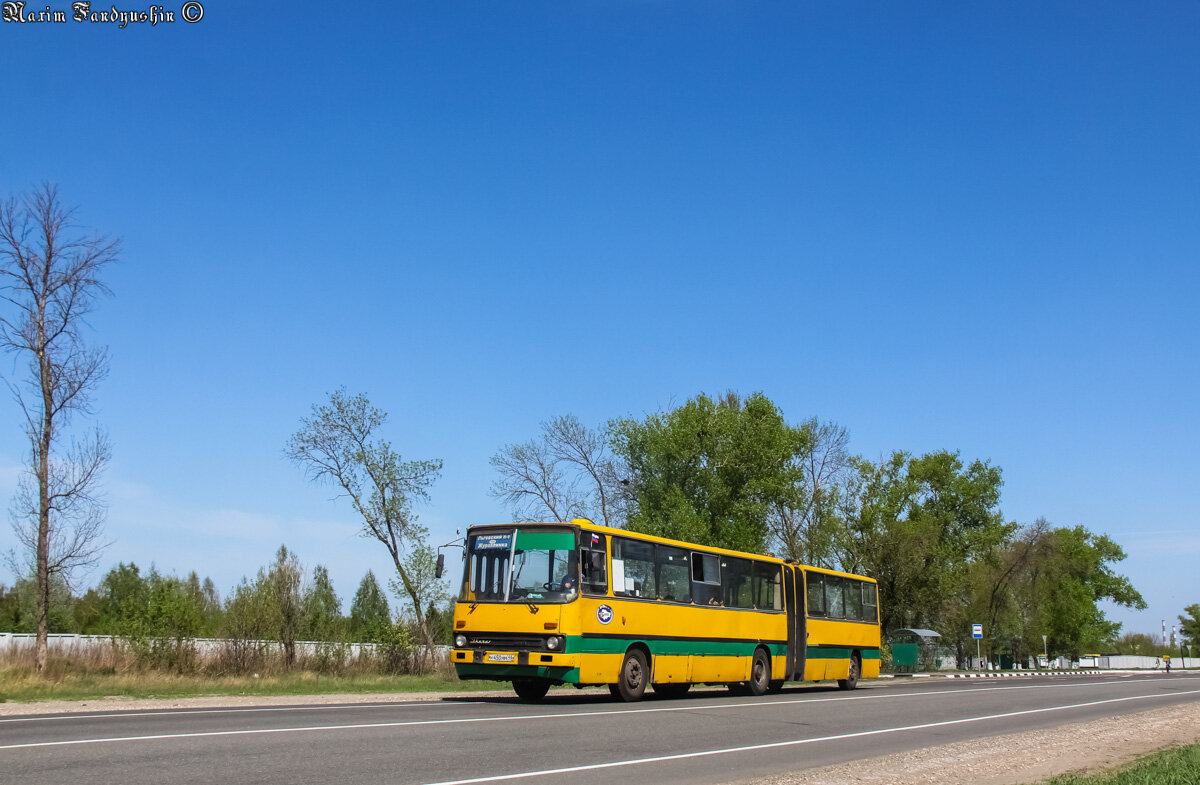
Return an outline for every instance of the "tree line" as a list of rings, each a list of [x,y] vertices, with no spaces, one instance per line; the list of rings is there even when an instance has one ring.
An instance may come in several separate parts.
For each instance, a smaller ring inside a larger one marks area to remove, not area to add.
[[[308,573],[287,546],[281,546],[272,561],[234,587],[223,601],[210,577],[201,579],[195,570],[184,577],[160,573],[154,566],[144,571],[135,564],[120,563],[105,573],[94,586],[76,596],[61,579],[53,584],[48,622],[49,632],[115,636],[139,665],[186,672],[204,669],[246,674],[273,662],[285,669],[309,667],[324,671],[338,671],[351,663],[349,643],[373,643],[379,669],[398,673],[421,666],[420,645],[423,639],[410,608],[391,608],[385,588],[371,570],[363,576],[346,612],[325,567],[318,564]],[[38,629],[36,580],[31,576],[18,581],[10,588],[0,585],[0,631],[32,633]],[[423,609],[436,642],[449,643],[453,612],[445,605]],[[194,641],[206,638],[221,640],[215,657],[203,658]],[[299,642],[319,643],[306,659],[297,654]]]
[[[792,424],[763,392],[744,397],[732,392],[715,398],[702,393],[677,406],[639,418],[616,418],[591,428],[569,414],[548,420],[531,440],[503,447],[490,461],[498,476],[490,493],[508,505],[515,519],[563,521],[583,516],[611,526],[737,550],[771,553],[805,564],[864,574],[878,579],[884,632],[904,628],[933,628],[961,659],[974,649],[970,625],[983,623],[989,651],[1021,660],[1038,653],[1072,655],[1114,648],[1121,625],[1107,619],[1098,605],[1102,600],[1141,610],[1147,605],[1130,581],[1113,569],[1126,555],[1116,542],[1081,525],[1056,526],[1041,518],[1023,524],[1005,519],[1000,511],[1002,469],[986,460],[966,460],[956,451],[942,450],[916,455],[897,450],[873,460],[850,452],[847,429],[815,418]]]

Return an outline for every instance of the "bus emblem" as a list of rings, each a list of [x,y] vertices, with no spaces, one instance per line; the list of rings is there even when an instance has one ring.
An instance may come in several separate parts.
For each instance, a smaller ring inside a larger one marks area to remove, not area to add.
[[[597,619],[601,624],[606,625],[612,621],[614,614],[613,610],[608,604],[602,604],[597,608],[596,615]]]

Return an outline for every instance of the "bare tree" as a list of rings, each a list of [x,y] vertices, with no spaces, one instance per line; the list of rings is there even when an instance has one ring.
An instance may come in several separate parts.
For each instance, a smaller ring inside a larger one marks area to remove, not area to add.
[[[847,448],[849,437],[846,429],[831,422],[821,422],[814,418],[801,426],[808,436],[802,452],[797,456],[792,491],[786,498],[774,504],[769,517],[770,527],[786,558],[820,566],[835,567],[834,541],[837,527],[837,510],[851,464]]]
[[[416,620],[427,645],[432,649],[435,641],[422,604],[432,593],[424,582],[437,579],[424,570],[414,570],[414,554],[424,554],[428,532],[419,524],[411,506],[416,500],[428,500],[428,489],[440,474],[441,460],[404,461],[376,432],[386,423],[387,414],[372,405],[365,395],[347,396],[343,388],[330,394],[328,404],[313,405],[312,417],[302,420],[302,427],[290,438],[284,454],[303,468],[310,480],[334,485],[347,497],[362,520],[362,536],[377,540],[384,545],[392,559],[403,589],[411,599]]]
[[[558,462],[543,441],[532,440],[524,443],[506,446],[489,460],[501,476],[493,483],[490,493],[501,500],[511,508],[514,518],[519,521],[544,520],[567,521],[582,513],[583,498],[573,482],[568,480],[558,466]]]
[[[573,414],[555,418],[543,426],[544,439],[552,454],[560,463],[572,466],[587,490],[586,496],[588,505],[599,514],[599,521],[607,526],[622,526],[624,519],[626,493],[622,493],[623,484],[620,476],[625,474],[609,449],[607,436],[602,430],[585,427]]]
[[[81,332],[97,298],[110,292],[99,276],[105,266],[117,258],[120,242],[100,236],[77,236],[72,211],[62,206],[55,186],[47,184],[21,199],[12,198],[0,205],[0,294],[10,307],[0,318],[0,346],[28,363],[26,376],[18,381],[6,380],[23,414],[31,455],[12,505],[12,522],[18,541],[31,559],[37,585],[35,662],[39,672],[46,664],[51,579],[56,575],[69,582],[75,570],[94,564],[103,548],[102,526],[106,513],[99,486],[101,475],[112,454],[106,434],[100,430],[70,440],[65,429],[74,413],[91,414],[91,395],[108,370],[107,351],[86,345]]]
[[[540,436],[530,441],[505,447],[489,460],[501,477],[493,483],[490,493],[510,507],[516,520],[541,520],[566,521],[578,517],[593,517],[606,526],[623,526],[628,494],[623,492],[620,466],[610,453],[605,432],[585,426],[573,415],[564,415],[542,423]]]

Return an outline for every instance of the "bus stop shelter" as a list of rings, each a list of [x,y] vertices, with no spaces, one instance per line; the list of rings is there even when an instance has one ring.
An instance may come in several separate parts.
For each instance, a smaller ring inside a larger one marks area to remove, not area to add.
[[[891,631],[888,637],[892,660],[893,672],[906,673],[935,669],[938,665],[936,661],[941,635],[935,631],[927,629],[905,628]]]

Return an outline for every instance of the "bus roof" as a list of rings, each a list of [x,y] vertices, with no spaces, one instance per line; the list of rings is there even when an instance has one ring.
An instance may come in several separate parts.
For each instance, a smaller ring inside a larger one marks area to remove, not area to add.
[[[850,577],[874,583],[874,578],[858,574],[790,562],[770,554],[757,554],[704,545],[600,525],[585,518],[577,518],[567,522],[519,522],[476,524],[470,526],[469,530],[478,528],[545,527],[567,527],[641,540],[706,552],[744,558],[750,558],[794,566],[827,574]]]

